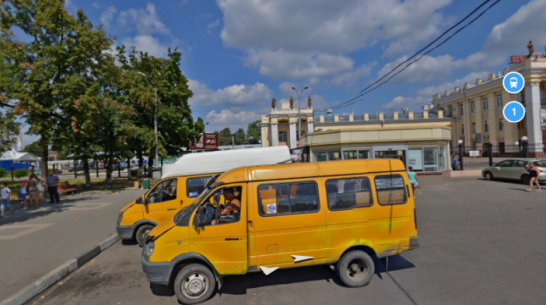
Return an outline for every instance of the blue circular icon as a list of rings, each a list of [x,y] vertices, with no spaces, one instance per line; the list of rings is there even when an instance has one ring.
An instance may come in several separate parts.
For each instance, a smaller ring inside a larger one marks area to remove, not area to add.
[[[512,94],[516,94],[522,91],[525,85],[525,80],[521,74],[517,72],[510,72],[504,76],[503,83],[504,89],[508,92]]]
[[[506,104],[503,110],[503,114],[505,119],[509,122],[513,123],[517,123],[519,122],[524,118],[525,114],[525,107],[520,103],[516,101],[513,101]]]

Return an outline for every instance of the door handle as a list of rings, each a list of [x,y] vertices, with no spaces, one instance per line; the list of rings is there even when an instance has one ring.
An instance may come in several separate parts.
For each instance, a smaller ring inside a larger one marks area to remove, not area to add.
[[[248,220],[248,226],[251,228],[253,228],[253,224],[252,220]]]
[[[183,205],[183,200],[180,200],[180,205]]]
[[[177,209],[172,208],[174,209],[168,209],[168,211],[172,211]]]
[[[240,239],[238,238],[225,238],[225,241],[237,241]]]

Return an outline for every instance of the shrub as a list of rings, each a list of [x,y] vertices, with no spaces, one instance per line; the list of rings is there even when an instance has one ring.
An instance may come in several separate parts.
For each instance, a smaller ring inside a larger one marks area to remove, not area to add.
[[[30,171],[26,169],[19,169],[14,171],[14,175],[16,178],[20,178],[27,177],[30,175]]]
[[[7,173],[5,169],[4,168],[0,168],[0,177],[5,177]]]

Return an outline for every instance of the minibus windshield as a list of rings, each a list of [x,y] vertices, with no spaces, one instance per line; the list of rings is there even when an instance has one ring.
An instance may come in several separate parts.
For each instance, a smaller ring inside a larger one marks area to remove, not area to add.
[[[204,200],[213,189],[213,188],[209,186],[211,185],[207,183],[207,187],[191,204],[186,206],[179,211],[174,217],[174,222],[178,225],[187,225],[188,222],[189,224],[189,218],[196,207],[197,206]],[[215,180],[215,178],[211,178],[211,180]]]

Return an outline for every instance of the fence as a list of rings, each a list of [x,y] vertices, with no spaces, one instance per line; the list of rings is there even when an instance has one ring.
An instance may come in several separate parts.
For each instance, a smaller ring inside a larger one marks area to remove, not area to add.
[[[14,161],[10,160],[3,160],[5,161],[0,161],[0,168],[2,168],[7,172],[11,171],[13,165],[13,170],[24,169],[29,169],[29,167],[28,163],[14,163]]]
[[[475,146],[459,146],[451,149],[452,155],[451,160],[456,155],[460,161],[460,169],[474,169],[488,167],[504,160],[515,158],[529,158],[546,159],[546,152],[543,144],[530,144],[524,143],[521,145],[495,145],[485,144],[481,147]]]

